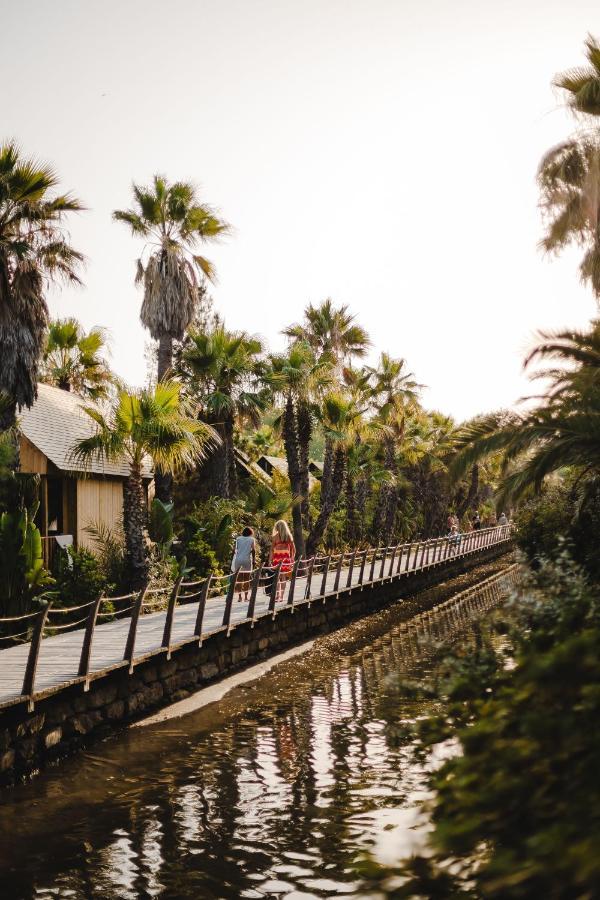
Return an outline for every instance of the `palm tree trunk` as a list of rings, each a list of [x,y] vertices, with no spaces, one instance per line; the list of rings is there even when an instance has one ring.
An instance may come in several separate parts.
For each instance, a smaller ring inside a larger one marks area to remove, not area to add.
[[[479,488],[479,466],[476,462],[471,469],[471,477],[468,491],[464,500],[457,508],[457,514],[459,522],[471,507],[472,507],[476,500]]]
[[[356,486],[354,476],[347,472],[346,481],[346,536],[348,541],[355,547],[358,542],[358,521],[356,499]]]
[[[158,344],[158,356],[157,377],[158,381],[162,380],[172,368],[173,352],[173,339],[170,335],[161,334]],[[154,478],[155,486],[155,496],[164,503],[168,503],[172,502],[173,485],[173,479],[171,475],[163,472],[160,467],[156,467]]]
[[[357,522],[357,540],[359,543],[363,541],[365,534],[366,511],[369,494],[369,481],[367,475],[362,475],[358,480],[356,488]]]
[[[238,494],[238,483],[235,453],[234,434],[234,423],[233,418],[227,416],[224,426],[224,433],[225,463],[227,471],[227,489],[228,493],[223,495],[229,498],[235,498]]]
[[[323,479],[326,485],[326,491],[321,493],[321,506],[319,514],[307,539],[307,552],[309,556],[314,555],[322,539],[334,509],[343,489],[346,464],[346,455],[344,447],[326,448]],[[329,469],[327,480],[325,476],[325,468]]]
[[[309,406],[305,401],[298,402],[297,418],[299,457],[299,475],[300,491],[302,498],[301,507],[303,526],[307,534],[312,527],[310,508],[310,475],[309,471],[310,459],[310,443],[312,435],[312,423]]]
[[[126,552],[131,588],[137,591],[146,584],[149,576],[149,560],[148,556],[149,542],[147,531],[147,515],[146,504],[140,465],[132,463],[129,475],[124,486],[124,499],[123,508]]]
[[[299,446],[296,413],[291,395],[288,395],[283,415],[283,426],[282,430],[288,468],[288,474],[293,498],[302,494],[299,466]],[[301,505],[296,503],[292,506],[292,520],[294,541],[296,548],[297,557],[303,556],[305,552],[305,546]]]

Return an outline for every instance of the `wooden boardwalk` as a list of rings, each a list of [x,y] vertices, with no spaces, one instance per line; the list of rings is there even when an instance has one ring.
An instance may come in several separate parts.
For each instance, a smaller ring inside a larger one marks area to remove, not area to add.
[[[250,581],[255,593],[254,608],[251,599],[239,601],[232,593],[233,576],[225,576],[212,583],[200,582],[182,583],[176,592],[163,591],[162,596],[149,592],[139,603],[139,620],[135,622],[136,595],[123,598],[130,608],[108,600],[99,602],[98,621],[90,621],[89,603],[82,608],[83,618],[80,623],[64,624],[64,610],[51,610],[39,634],[39,651],[35,661],[35,634],[31,641],[0,650],[0,708],[28,700],[31,706],[35,700],[80,681],[86,689],[90,681],[118,667],[133,669],[135,663],[155,654],[170,654],[170,650],[188,642],[205,640],[209,636],[224,629],[229,631],[244,621],[278,613],[281,609],[368,588],[435,567],[442,568],[457,559],[511,540],[510,526],[463,534],[459,545],[444,538],[387,548],[379,548],[296,563],[295,575],[283,582],[283,600],[275,602],[268,592],[274,576],[254,573]],[[102,613],[103,606],[113,602],[118,619],[111,610]],[[170,639],[165,643],[165,627],[170,621]],[[199,607],[203,605],[200,628],[197,632]],[[150,611],[157,603],[167,607],[155,612]],[[89,653],[84,653],[87,634]],[[87,660],[81,675],[84,655]],[[102,623],[101,618],[113,619]]]

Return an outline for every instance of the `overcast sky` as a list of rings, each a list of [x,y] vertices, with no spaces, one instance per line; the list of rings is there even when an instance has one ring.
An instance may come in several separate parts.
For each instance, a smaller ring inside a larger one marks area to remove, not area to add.
[[[65,188],[74,191],[89,209],[72,222],[72,242],[88,256],[84,288],[51,295],[51,313],[78,316],[87,327],[100,323],[111,331],[114,368],[132,384],[144,382],[144,332],[139,322],[140,293],[133,285],[134,261],[140,249],[124,225],[111,222],[111,210],[130,205],[131,182],[146,183],[156,171],[173,179],[193,179],[236,230],[221,246],[205,248],[219,270],[213,299],[229,327],[261,333],[275,349],[283,346],[280,329],[301,317],[304,305],[330,297],[351,307],[371,335],[374,351],[405,357],[420,382],[426,384],[425,404],[462,418],[512,403],[527,390],[520,363],[536,329],[586,323],[597,311],[591,293],[578,283],[576,251],[559,260],[542,258],[536,246],[541,234],[534,172],[542,154],[574,128],[550,84],[554,73],[582,62],[585,33],[600,34],[600,8],[587,0],[313,0],[19,0],[0,0],[1,137],[16,137],[25,152],[55,164]]]

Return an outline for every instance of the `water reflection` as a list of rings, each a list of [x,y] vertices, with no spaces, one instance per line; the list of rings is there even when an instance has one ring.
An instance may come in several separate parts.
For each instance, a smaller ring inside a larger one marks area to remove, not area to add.
[[[343,632],[318,643],[311,652],[276,669],[260,681],[235,691],[215,708],[207,708],[174,723],[131,731],[8,795],[0,812],[3,898],[173,898],[285,897],[291,899],[357,895],[356,858],[370,848],[387,861],[409,851],[420,838],[418,807],[425,790],[425,774],[413,758],[410,740],[402,726],[432,709],[432,704],[397,694],[395,676],[424,679],[435,673],[440,657],[440,642],[474,640],[473,621],[485,620],[485,611],[504,598],[507,578],[456,603],[407,623],[392,622],[383,635],[363,624],[361,640],[348,652],[349,637]]]

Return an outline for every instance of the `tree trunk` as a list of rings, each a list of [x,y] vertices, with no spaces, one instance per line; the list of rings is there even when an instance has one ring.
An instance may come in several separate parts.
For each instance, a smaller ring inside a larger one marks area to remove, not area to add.
[[[354,476],[348,473],[346,477],[346,536],[351,545],[355,547],[359,543],[358,528],[358,524],[356,488]]]
[[[298,403],[297,416],[298,439],[299,455],[299,480],[302,499],[301,507],[303,526],[306,533],[310,532],[312,525],[310,509],[310,474],[309,470],[310,460],[310,443],[312,435],[312,422],[309,405],[304,401]]]
[[[288,475],[293,497],[301,496],[301,488],[299,468],[299,456],[298,435],[296,415],[291,394],[286,401],[283,416],[283,437],[288,469]],[[295,503],[292,508],[292,518],[294,542],[296,547],[296,553],[298,557],[303,556],[305,552],[305,546],[301,505]]]
[[[172,367],[173,351],[173,339],[170,335],[162,334],[159,340],[158,347],[158,357],[157,378],[159,382],[169,373]],[[173,485],[173,479],[171,475],[164,472],[157,465],[154,477],[156,497],[164,503],[168,503],[172,502]]]
[[[234,438],[234,423],[233,418],[227,417],[224,423],[224,436],[225,464],[227,472],[227,494],[223,494],[229,498],[235,498],[238,494],[238,482]]]
[[[479,466],[476,462],[471,469],[471,477],[468,491],[464,500],[457,508],[457,516],[460,521],[468,511],[475,503],[479,489]]]
[[[307,539],[307,552],[309,556],[314,555],[322,539],[344,485],[344,479],[346,464],[346,455],[344,447],[334,448],[329,440],[326,446],[323,480],[325,484],[325,492],[321,491],[321,506],[319,514]],[[325,478],[327,468],[329,470]]]
[[[129,475],[124,486],[124,501],[123,506],[126,553],[130,579],[130,585],[133,590],[139,590],[146,584],[149,576],[149,541],[147,531],[147,511],[140,464],[132,464]]]

